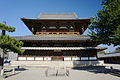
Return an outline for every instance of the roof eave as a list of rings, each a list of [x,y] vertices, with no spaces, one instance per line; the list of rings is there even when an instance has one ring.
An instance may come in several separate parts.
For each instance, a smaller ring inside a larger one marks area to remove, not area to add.
[[[21,20],[90,20],[92,18],[85,18],[79,19],[81,18],[77,19],[40,19],[32,18],[28,18],[22,17]]]

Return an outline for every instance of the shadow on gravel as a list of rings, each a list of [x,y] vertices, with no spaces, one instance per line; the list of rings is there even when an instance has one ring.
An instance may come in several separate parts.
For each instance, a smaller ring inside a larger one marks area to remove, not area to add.
[[[22,68],[18,68],[20,69],[16,68],[15,71],[25,71],[29,69]]]
[[[120,70],[111,68],[112,69],[108,69],[104,67],[106,66],[85,66],[83,67],[74,67],[71,69],[78,70],[83,70],[97,74],[97,73],[101,73],[108,74],[115,76],[120,77]]]
[[[16,72],[18,73],[6,75],[6,78],[16,75],[22,72]]]
[[[21,68],[17,69],[19,68],[15,68],[15,71],[25,71],[29,69]],[[4,69],[4,71],[5,73],[10,72],[14,71],[12,70],[14,69]]]
[[[22,72],[20,71],[25,71],[29,69],[21,68],[17,69],[19,68],[15,68],[15,72],[13,74],[13,69],[5,69],[4,71],[5,75],[2,77],[6,78],[16,75],[20,73]]]

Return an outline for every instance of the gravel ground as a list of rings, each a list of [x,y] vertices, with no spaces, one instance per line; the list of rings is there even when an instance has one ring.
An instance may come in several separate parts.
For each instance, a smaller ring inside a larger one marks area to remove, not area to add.
[[[48,69],[46,68],[32,68],[28,67],[21,69],[17,70],[19,69],[16,70],[16,74],[12,74],[11,72],[11,74],[7,74],[8,77],[6,78],[2,78],[0,75],[0,80],[120,80],[120,71],[118,69],[114,69],[114,64],[108,65],[107,63],[107,66],[113,66],[113,70],[111,72],[111,69],[106,69],[103,67],[89,67],[79,68],[69,69],[69,76],[47,76],[46,78],[45,71]],[[120,68],[120,65],[117,65],[117,68]],[[115,66],[116,68],[116,65]]]

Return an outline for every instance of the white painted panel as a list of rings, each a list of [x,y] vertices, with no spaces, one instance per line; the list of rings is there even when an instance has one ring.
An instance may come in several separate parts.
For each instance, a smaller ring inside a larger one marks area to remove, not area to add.
[[[65,62],[66,61],[71,60],[71,57],[64,57]]]
[[[49,61],[51,61],[51,57],[44,57],[44,60]]]
[[[18,60],[26,60],[26,57],[18,57]]]
[[[88,60],[88,57],[81,57],[81,60]]]
[[[43,57],[35,57],[35,60],[43,60]]]
[[[47,57],[49,58],[47,59],[51,61],[51,57]]]
[[[34,60],[34,57],[27,57],[27,60]]]
[[[72,57],[72,60],[80,60],[80,57]]]
[[[90,60],[97,60],[97,58],[95,57],[89,57]]]

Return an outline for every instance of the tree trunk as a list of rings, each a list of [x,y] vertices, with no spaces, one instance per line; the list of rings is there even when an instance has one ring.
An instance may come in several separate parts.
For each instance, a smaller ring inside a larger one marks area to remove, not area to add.
[[[4,56],[3,49],[0,49],[0,56],[1,54],[0,61],[0,72],[2,68],[3,70],[4,62]]]

